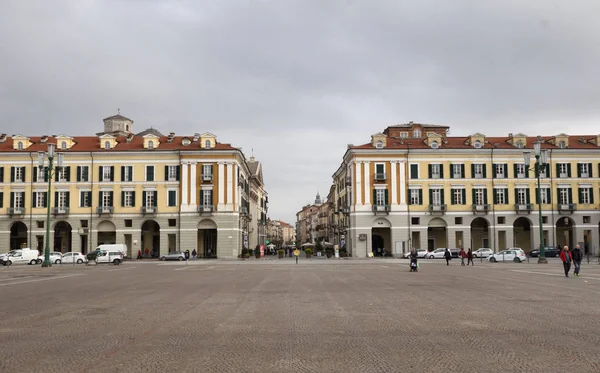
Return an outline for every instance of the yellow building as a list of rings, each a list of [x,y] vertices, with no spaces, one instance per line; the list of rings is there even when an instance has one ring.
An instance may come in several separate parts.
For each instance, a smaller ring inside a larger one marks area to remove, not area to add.
[[[399,255],[411,248],[477,248],[487,247],[498,250],[517,246],[528,252],[540,246],[538,207],[541,202],[543,239],[545,246],[584,244],[592,252],[597,252],[600,216],[594,197],[599,188],[600,164],[597,157],[600,152],[600,135],[575,136],[564,134],[532,137],[521,134],[510,134],[505,137],[489,137],[479,133],[463,137],[448,137],[449,127],[411,123],[391,126],[372,136],[371,142],[358,146],[349,146],[340,167],[333,176],[337,197],[337,208],[348,212],[348,247],[355,257],[364,257],[380,248],[393,255]],[[540,201],[536,198],[537,182],[533,170],[535,159],[526,166],[523,152],[532,152],[535,143],[548,151],[547,165],[542,169]]]
[[[104,131],[94,136],[71,136],[65,135],[33,137],[0,135],[0,208],[5,207],[5,212],[0,219],[0,239],[9,244],[11,249],[21,247],[44,248],[46,224],[50,224],[50,250],[88,252],[101,243],[123,243],[128,246],[129,256],[135,256],[139,250],[153,257],[175,250],[196,249],[200,257],[237,257],[252,225],[248,214],[254,204],[249,196],[252,175],[242,151],[228,144],[218,143],[215,135],[208,133],[186,136],[164,135],[152,128],[134,135],[132,120],[120,115],[104,118]],[[46,152],[48,144],[55,144],[57,153],[63,153],[63,167],[53,175],[52,188],[49,196],[46,168],[40,167],[38,161],[39,152]],[[51,207],[51,222],[45,221],[48,203]],[[267,199],[263,185],[260,199]]]

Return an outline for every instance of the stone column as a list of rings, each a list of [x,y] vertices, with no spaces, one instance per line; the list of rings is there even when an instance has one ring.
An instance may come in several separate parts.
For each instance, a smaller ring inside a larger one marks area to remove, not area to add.
[[[406,164],[402,161],[398,163],[400,167],[399,177],[399,181],[398,186],[400,190],[400,199],[399,204],[404,205],[406,205],[407,201],[406,200],[406,192],[405,171]]]
[[[223,162],[219,162],[218,165],[218,203],[217,210],[222,211],[224,207],[225,199],[225,167]]]
[[[196,174],[197,168],[197,162],[191,162],[190,177],[190,203],[191,207],[196,208],[196,202],[198,193],[197,188],[197,178]]]
[[[393,205],[394,206],[398,204],[398,200],[397,195],[398,191],[397,178],[397,166],[398,162],[396,161],[391,161],[391,176],[390,174],[391,180],[391,205]]]
[[[233,207],[235,202],[233,199],[233,163],[229,162],[228,161],[226,165],[227,167],[227,195],[226,210],[229,211],[233,211]]]
[[[362,184],[361,163],[357,161],[355,161],[355,186],[354,193],[356,201],[355,205],[359,205],[363,204],[363,201],[361,197],[362,189]],[[353,204],[352,202],[351,200],[351,204]]]
[[[370,198],[371,194],[370,169],[370,162],[366,161],[365,163],[364,161],[364,171],[365,175],[364,184],[364,203],[365,205],[369,205],[371,204],[371,200]]]
[[[181,205],[183,208],[183,206],[187,207],[188,205],[188,162],[186,161],[182,161],[181,164],[181,170],[182,168],[181,176],[182,190]]]

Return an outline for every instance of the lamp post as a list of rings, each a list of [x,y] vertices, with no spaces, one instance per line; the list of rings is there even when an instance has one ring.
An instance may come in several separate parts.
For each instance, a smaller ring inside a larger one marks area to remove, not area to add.
[[[541,141],[536,141],[534,144],[535,165],[533,170],[537,179],[537,187],[536,196],[538,204],[539,224],[540,245],[539,252],[538,264],[544,264],[548,263],[545,254],[545,250],[543,236],[542,202],[541,195],[540,175],[542,168],[546,167],[547,163],[547,149],[541,150]],[[524,151],[523,154],[526,167],[528,171],[532,169],[529,168],[531,157],[531,151]]]
[[[53,163],[55,156],[55,144],[48,144],[48,148],[47,153],[42,152],[38,152],[38,160],[40,169],[44,168],[45,157],[47,156],[48,160],[48,165],[46,171],[46,175],[48,180],[47,201],[46,200],[47,208],[46,231],[45,244],[44,261],[41,267],[51,267],[52,265],[50,261],[50,247],[49,243],[50,238],[51,200],[51,183],[55,173],[61,170],[63,163],[63,154],[58,152],[58,156],[56,168],[55,169]]]

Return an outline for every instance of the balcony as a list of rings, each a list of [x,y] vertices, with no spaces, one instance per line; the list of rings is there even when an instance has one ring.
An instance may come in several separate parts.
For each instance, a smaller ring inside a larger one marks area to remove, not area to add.
[[[97,208],[97,213],[101,215],[104,214],[112,214],[114,210],[114,207],[110,206],[100,206],[98,207]]]
[[[433,214],[444,214],[447,210],[447,205],[445,204],[430,204],[429,207],[429,211]]]
[[[69,213],[69,207],[56,207],[52,209],[52,214],[57,215],[68,215]]]
[[[375,214],[380,213],[384,213],[389,214],[390,208],[390,206],[388,205],[372,205],[372,209]]]
[[[533,208],[533,206],[534,205],[525,203],[526,204],[516,204],[514,205],[516,213],[518,214],[520,213],[529,214]]]
[[[384,173],[376,173],[375,176],[375,181],[385,181],[386,179],[386,174]]]
[[[211,174],[202,174],[201,177],[202,182],[206,182],[209,183],[213,181],[213,175]]]
[[[141,213],[146,214],[155,214],[157,211],[157,207],[153,206],[142,206],[141,209]]]
[[[8,214],[12,216],[17,215],[23,215],[24,213],[24,208],[22,207],[15,207],[13,208],[9,208],[8,210]]]
[[[490,208],[490,205],[488,204],[473,204],[472,207],[473,213],[476,214],[487,214]]]
[[[198,212],[202,214],[204,213],[208,213],[209,214],[215,211],[215,209],[213,205],[202,205],[198,206]]]
[[[572,212],[577,210],[577,204],[572,203],[568,203],[566,204],[558,204],[558,209],[559,213],[572,213]]]

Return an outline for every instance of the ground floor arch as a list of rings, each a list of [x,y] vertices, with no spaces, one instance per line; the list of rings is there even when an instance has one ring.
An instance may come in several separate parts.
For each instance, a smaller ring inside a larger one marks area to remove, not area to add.
[[[147,220],[142,224],[141,229],[141,245],[143,256],[146,257],[158,258],[160,254],[160,225],[156,221],[152,220]]]
[[[428,225],[427,232],[427,247],[428,251],[432,251],[438,248],[447,248],[447,223],[441,218],[435,218],[430,220]]]
[[[513,226],[513,237],[514,247],[522,248],[525,252],[529,252],[533,249],[533,245],[532,232],[533,234],[532,224],[529,218],[524,217],[520,217],[514,221]]]
[[[218,257],[217,246],[217,224],[213,220],[209,219],[204,219],[198,223],[197,230],[197,247],[196,245],[197,256],[200,258],[206,258],[206,259]]]
[[[108,220],[104,220],[99,222],[97,228],[97,241],[98,245],[105,244],[116,244],[116,229],[115,224]]]
[[[391,256],[393,252],[392,242],[391,237],[391,225],[390,221],[384,218],[377,218],[373,223],[371,234],[371,248],[373,256],[377,256],[381,257],[386,256]]]
[[[72,227],[68,222],[64,221],[60,221],[55,224],[54,229],[54,242],[53,247],[54,251],[65,253],[71,251],[72,251]]]
[[[556,242],[559,247],[569,246],[569,248],[573,248],[576,243],[575,234],[575,224],[574,220],[567,216],[558,218],[555,226],[556,228]]]
[[[470,228],[471,242],[469,247],[475,250],[482,248],[491,248],[489,223],[487,219],[482,217],[479,217],[474,219],[471,223]]]
[[[21,222],[22,221],[17,221],[12,224],[10,230],[10,250],[13,250],[27,247],[28,240],[27,239],[28,229],[25,223]]]

